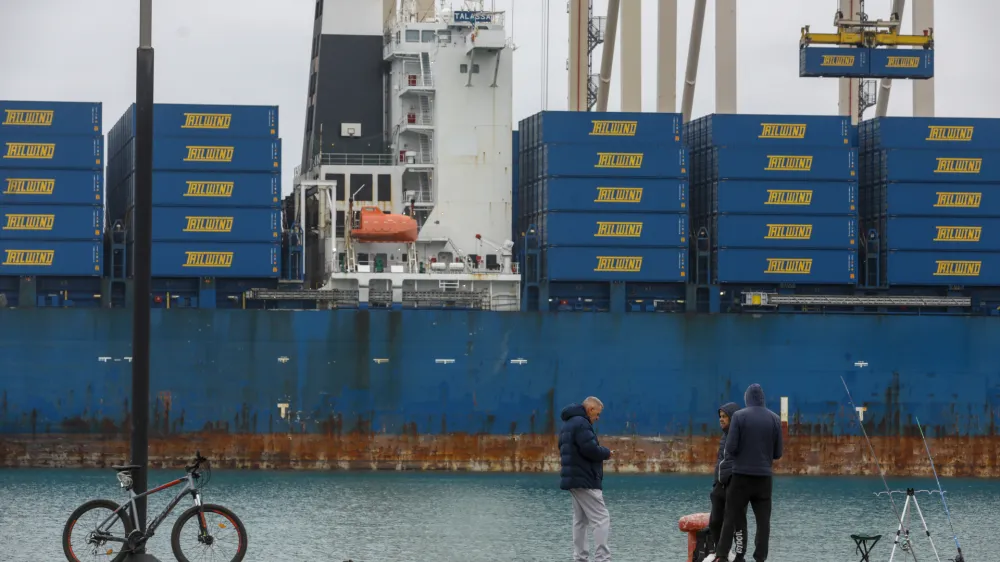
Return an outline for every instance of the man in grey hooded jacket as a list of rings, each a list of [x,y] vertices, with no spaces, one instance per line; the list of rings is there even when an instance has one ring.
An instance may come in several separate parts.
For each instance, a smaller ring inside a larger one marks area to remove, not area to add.
[[[759,384],[751,384],[745,393],[746,408],[739,410],[733,415],[725,447],[725,459],[732,461],[732,476],[727,486],[725,516],[719,541],[716,546],[716,553],[728,553],[733,541],[735,529],[746,528],[746,509],[748,505],[753,509],[757,525],[753,558],[757,562],[765,562],[767,558],[770,527],[772,480],[772,462],[781,458],[783,451],[782,430],[779,416],[765,407],[764,392]],[[715,554],[708,556],[704,562],[715,562]]]
[[[719,541],[724,519],[726,504],[726,489],[732,475],[732,461],[725,460],[725,446],[730,427],[732,417],[740,408],[736,402],[729,402],[720,407],[718,411],[720,425],[722,433],[719,443],[716,466],[712,490],[710,494],[711,510],[709,525],[709,543],[713,552],[716,545]],[[737,562],[743,562],[744,558],[746,534],[746,524],[745,526],[736,529],[734,539],[736,553],[730,560]],[[719,559],[724,559],[721,555]]]

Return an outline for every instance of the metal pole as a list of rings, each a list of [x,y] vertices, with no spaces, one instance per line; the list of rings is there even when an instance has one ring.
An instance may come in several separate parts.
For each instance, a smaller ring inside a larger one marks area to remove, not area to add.
[[[147,490],[148,468],[148,448],[150,340],[150,300],[152,200],[151,196],[153,143],[153,71],[154,53],[151,44],[151,20],[152,0],[140,0],[140,43],[137,53],[135,133],[136,177],[134,216],[134,244],[133,248],[135,297],[133,307],[132,403],[131,464],[142,466],[134,474],[134,490],[139,495]],[[147,498],[139,498],[135,500],[140,530],[146,530]],[[143,546],[138,552],[146,552]]]
[[[605,38],[604,45],[602,51],[602,57],[600,71],[600,81],[599,85],[596,111],[601,112],[606,112],[608,102],[610,83],[617,32],[620,0],[609,0],[606,23]]]
[[[689,46],[682,100],[683,123],[690,122],[691,116],[700,52],[702,34],[706,10],[707,0],[695,0],[694,11]]]

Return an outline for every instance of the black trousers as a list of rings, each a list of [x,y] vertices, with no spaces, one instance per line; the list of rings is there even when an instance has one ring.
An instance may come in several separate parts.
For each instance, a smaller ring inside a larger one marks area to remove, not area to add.
[[[710,493],[711,509],[709,524],[709,530],[710,544],[715,548],[719,541],[726,511],[726,504],[727,487],[717,482]],[[743,510],[744,519],[742,527],[737,527],[734,534],[734,541],[736,545],[736,561],[740,562],[744,560],[747,532],[747,524],[745,518],[746,510]],[[719,555],[720,551],[714,550],[721,561],[725,560],[729,550]]]
[[[717,544],[717,553],[728,553],[734,538],[734,530],[741,529],[745,531],[747,526],[746,509],[748,505],[753,509],[757,526],[755,536],[755,549],[753,557],[756,562],[765,562],[767,558],[770,527],[772,484],[772,476],[754,476],[734,474],[726,488],[726,498],[725,515],[719,542]]]

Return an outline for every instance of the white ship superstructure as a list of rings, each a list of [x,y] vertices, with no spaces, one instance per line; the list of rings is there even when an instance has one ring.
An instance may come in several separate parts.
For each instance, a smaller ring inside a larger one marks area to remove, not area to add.
[[[296,173],[295,197],[306,210],[306,281],[312,287],[335,291],[346,305],[355,298],[361,307],[421,307],[456,306],[508,310],[519,310],[520,276],[512,261],[512,58],[501,12],[483,11],[482,2],[466,2],[462,10],[435,9],[429,0],[404,0],[397,10],[358,10],[356,2],[373,2],[382,5],[382,0],[351,0],[350,14],[379,13],[386,17],[382,43],[382,89],[365,94],[366,104],[381,103],[383,117],[382,131],[371,131],[372,123],[350,122],[350,108],[326,98],[323,90],[316,91],[315,105],[337,106],[336,123],[308,121],[306,149],[312,153]],[[416,220],[416,234],[414,241],[370,241],[370,228],[358,224],[364,207]],[[338,3],[328,0],[323,8],[325,20]],[[370,104],[357,113],[371,115]],[[351,57],[349,51],[336,56]]]

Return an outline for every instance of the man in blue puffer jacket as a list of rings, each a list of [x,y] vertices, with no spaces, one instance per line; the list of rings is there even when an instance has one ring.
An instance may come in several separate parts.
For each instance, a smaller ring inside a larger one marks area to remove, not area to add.
[[[588,397],[580,404],[572,404],[562,409],[561,418],[564,422],[559,435],[559,449],[561,460],[560,488],[570,492],[573,506],[573,526],[574,558],[575,562],[588,562],[589,557],[587,535],[587,527],[592,524],[595,546],[595,562],[609,562],[611,558],[608,542],[610,527],[610,516],[604,502],[602,489],[603,473],[603,461],[610,459],[613,452],[599,444],[593,426],[598,420],[603,410],[603,404],[595,397]]]
[[[725,460],[725,447],[732,417],[740,408],[736,402],[729,402],[720,407],[718,411],[720,426],[723,432],[719,442],[716,466],[712,490],[710,494],[711,510],[709,525],[709,544],[714,552],[715,546],[719,541],[724,519],[726,502],[726,489],[732,475],[732,460]],[[739,562],[743,562],[745,549],[746,529],[745,525],[736,530],[734,541],[736,549],[735,555],[728,560]],[[720,555],[719,560],[724,558]]]

